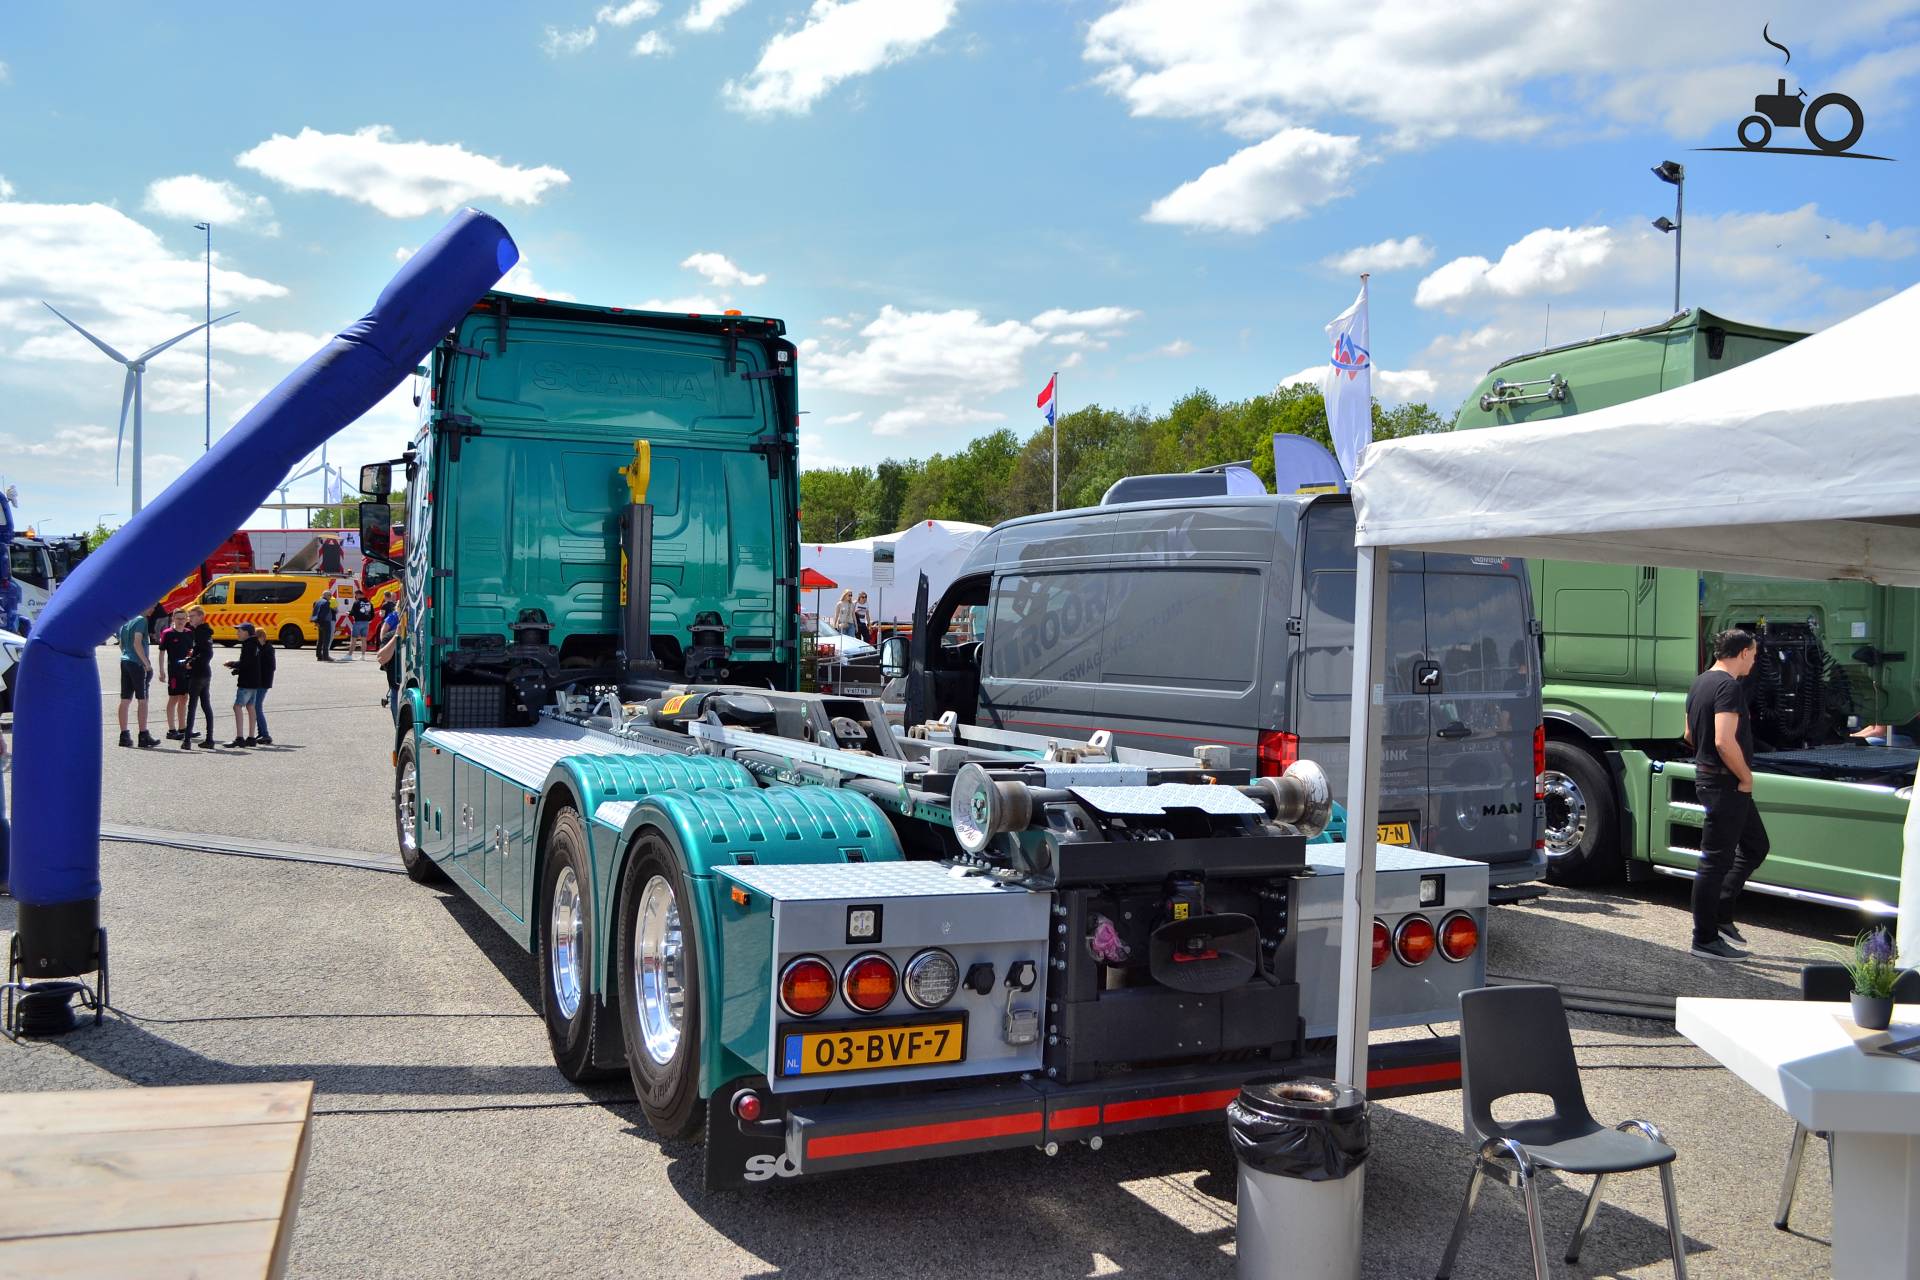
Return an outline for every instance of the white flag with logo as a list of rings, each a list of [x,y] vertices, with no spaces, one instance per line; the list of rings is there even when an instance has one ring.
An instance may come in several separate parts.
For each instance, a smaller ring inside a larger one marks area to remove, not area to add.
[[[1332,344],[1329,375],[1324,388],[1327,417],[1335,454],[1350,483],[1356,473],[1365,450],[1371,439],[1372,409],[1370,342],[1366,277],[1354,304],[1324,328]]]
[[[323,501],[330,504],[342,501],[344,493],[344,487],[341,474],[337,471],[330,468],[323,473],[324,491]]]

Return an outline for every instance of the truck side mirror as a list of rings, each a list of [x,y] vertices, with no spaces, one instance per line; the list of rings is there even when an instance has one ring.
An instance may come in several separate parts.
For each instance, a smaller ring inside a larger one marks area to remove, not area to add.
[[[364,501],[355,506],[363,555],[384,561],[391,561],[392,525],[392,506],[384,501]]]
[[[883,677],[888,680],[898,679],[906,675],[909,662],[907,638],[895,634],[886,638],[881,645],[880,662]]]
[[[390,463],[365,464],[360,470],[359,489],[365,497],[383,502],[392,494],[392,468]]]

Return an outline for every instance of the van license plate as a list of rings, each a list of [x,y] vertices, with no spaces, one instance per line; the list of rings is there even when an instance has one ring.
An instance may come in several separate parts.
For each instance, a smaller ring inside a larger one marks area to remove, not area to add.
[[[867,1029],[784,1034],[780,1075],[796,1076],[952,1063],[965,1060],[964,1023],[958,1020],[933,1023]]]
[[[1377,825],[1377,843],[1382,844],[1402,846],[1412,846],[1413,840],[1410,822],[1388,822]]]

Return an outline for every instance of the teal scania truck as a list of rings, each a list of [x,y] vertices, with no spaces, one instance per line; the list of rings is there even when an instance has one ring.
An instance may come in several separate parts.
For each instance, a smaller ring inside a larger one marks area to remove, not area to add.
[[[1635,565],[1606,565],[1547,560],[1530,563],[1543,647],[1548,877],[1565,884],[1694,874],[1704,813],[1696,797],[1691,752],[1682,741],[1685,698],[1692,679],[1707,665],[1710,637],[1730,627],[1754,632],[1759,654],[1749,690],[1757,747],[1754,796],[1771,836],[1772,850],[1749,889],[1887,916],[1898,897],[1903,827],[1919,754],[1900,731],[1920,712],[1920,592],[1861,583],[1793,581]],[[1651,326],[1516,357],[1492,368],[1458,412],[1457,430],[1553,419],[1629,401],[1731,369],[1796,341],[1804,334],[1741,324],[1696,308]]]
[[[776,319],[643,313],[492,294],[470,312],[422,368],[422,426],[406,457],[363,468],[362,549],[388,557],[402,473],[406,492],[402,666],[392,753],[397,844],[410,876],[464,892],[536,961],[541,1009],[556,1065],[572,1080],[626,1074],[652,1129],[664,1139],[704,1136],[708,1185],[730,1186],[969,1151],[1101,1143],[1115,1134],[1217,1120],[1246,1080],[1329,1068],[1336,1020],[1343,850],[1327,780],[1310,761],[1258,778],[1215,745],[1176,755],[1117,747],[1109,733],[1035,737],[970,723],[971,710],[901,728],[877,700],[799,692],[796,352]],[[1459,992],[1484,983],[1487,865],[1405,849],[1381,849],[1372,937],[1373,1026],[1415,1032],[1371,1046],[1368,1083],[1373,1098],[1458,1087],[1459,1039],[1421,1029],[1456,1017]]]

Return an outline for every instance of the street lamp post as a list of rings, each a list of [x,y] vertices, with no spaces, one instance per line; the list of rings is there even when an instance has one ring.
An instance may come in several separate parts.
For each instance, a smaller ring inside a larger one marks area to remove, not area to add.
[[[1651,169],[1655,177],[1676,187],[1676,210],[1673,219],[1657,218],[1652,224],[1657,230],[1674,235],[1675,251],[1675,266],[1673,311],[1677,314],[1681,308],[1681,260],[1685,169],[1681,164],[1671,161],[1664,161]]]

